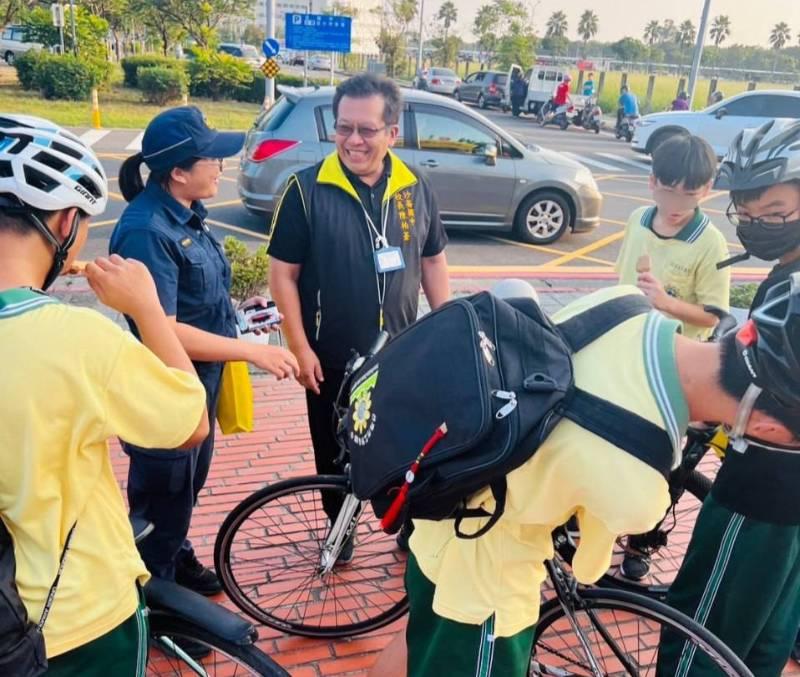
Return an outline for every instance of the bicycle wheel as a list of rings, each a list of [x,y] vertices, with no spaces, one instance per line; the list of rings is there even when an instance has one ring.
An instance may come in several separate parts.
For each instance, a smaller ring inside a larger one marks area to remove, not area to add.
[[[239,645],[228,642],[186,620],[158,611],[151,611],[149,618],[150,648],[146,676],[197,675],[236,677],[247,675],[257,675],[265,677],[289,677],[289,673],[282,668],[254,645]],[[190,640],[211,652],[203,658],[193,659],[180,649],[180,640]]]
[[[530,675],[557,675],[561,677],[598,677],[667,675],[656,670],[661,632],[668,631],[682,646],[685,642],[695,661],[708,660],[711,672],[702,674],[716,674],[731,677],[753,677],[751,673],[740,659],[714,635],[691,619],[661,602],[623,590],[586,589],[580,591],[581,607],[568,616],[556,598],[543,605],[535,632]],[[595,662],[596,670],[588,656]]]
[[[361,513],[355,528],[355,547],[352,562],[334,567],[328,574],[320,572],[320,560],[330,526],[322,505],[321,492],[344,498],[348,493],[347,479],[340,476],[314,476],[281,481],[254,493],[235,508],[222,524],[215,545],[215,566],[225,591],[239,608],[258,622],[285,632],[312,637],[343,637],[371,631],[389,624],[406,613],[408,605],[403,579],[406,557],[398,548],[393,537],[380,530],[378,520],[367,505]]]

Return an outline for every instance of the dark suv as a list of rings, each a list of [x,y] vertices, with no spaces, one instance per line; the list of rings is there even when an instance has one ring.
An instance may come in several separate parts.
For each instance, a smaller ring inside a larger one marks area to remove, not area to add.
[[[493,106],[501,106],[504,97],[508,76],[506,72],[492,71],[478,71],[467,76],[455,92],[457,100],[476,104],[483,109]]]

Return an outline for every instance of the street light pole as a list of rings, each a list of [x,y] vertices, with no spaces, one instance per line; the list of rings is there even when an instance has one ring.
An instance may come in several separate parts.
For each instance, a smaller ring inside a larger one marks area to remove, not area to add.
[[[424,42],[423,31],[424,5],[426,0],[420,0],[420,4],[419,17],[420,15],[418,42],[417,69],[418,72],[422,70],[423,58],[423,46]]]
[[[77,56],[77,49],[76,28],[75,9],[74,0],[70,0],[71,29],[72,36],[73,50],[73,55]]]
[[[696,42],[694,55],[690,73],[688,91],[690,106],[691,107],[694,100],[695,93],[698,75],[703,53],[708,20],[710,10],[711,0],[705,0]]]
[[[275,9],[274,0],[265,0],[266,4],[266,30],[267,38],[275,39]],[[265,78],[265,88],[264,109],[270,108],[273,104],[275,99],[275,83],[273,78]]]

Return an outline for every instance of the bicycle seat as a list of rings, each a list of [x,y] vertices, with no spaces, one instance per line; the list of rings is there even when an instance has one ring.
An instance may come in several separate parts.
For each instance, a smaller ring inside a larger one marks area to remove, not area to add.
[[[738,320],[731,314],[718,307],[711,305],[704,305],[703,309],[707,312],[717,317],[719,321],[712,334],[711,341],[717,341],[719,338],[738,326]]]
[[[257,630],[252,624],[219,605],[173,582],[154,577],[143,587],[147,606],[155,610],[164,610],[183,618],[227,641],[239,645],[249,645],[254,643],[258,636]]]

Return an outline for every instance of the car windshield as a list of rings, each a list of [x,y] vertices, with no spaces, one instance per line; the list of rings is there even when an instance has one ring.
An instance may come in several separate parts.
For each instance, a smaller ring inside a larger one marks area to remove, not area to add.
[[[442,68],[434,68],[431,70],[431,74],[436,76],[440,76],[457,77],[454,71],[450,69]]]
[[[496,80],[498,85],[505,85],[507,82],[507,74],[502,74],[497,76]]]
[[[241,48],[242,56],[246,58],[259,58],[259,54],[256,48],[252,46],[242,46]]]

